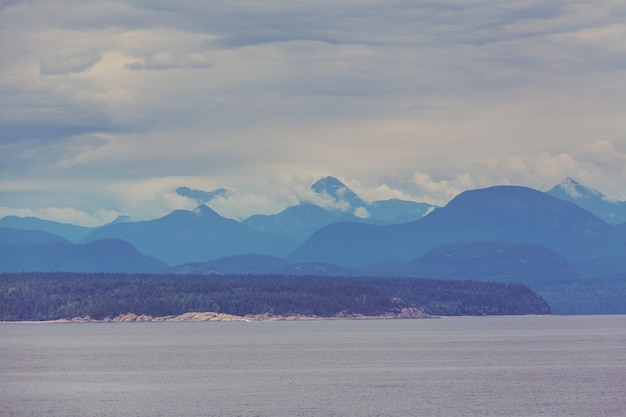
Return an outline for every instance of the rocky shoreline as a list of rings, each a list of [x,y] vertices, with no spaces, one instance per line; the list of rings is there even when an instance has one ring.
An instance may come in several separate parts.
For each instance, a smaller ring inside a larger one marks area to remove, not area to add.
[[[293,315],[285,316],[268,313],[240,316],[222,313],[212,312],[189,312],[178,315],[155,317],[148,315],[129,313],[123,314],[112,318],[96,319],[87,316],[47,321],[28,321],[4,322],[5,323],[127,323],[150,322],[227,322],[284,321],[340,320],[369,320],[392,319],[417,319],[432,318],[432,316],[417,308],[404,308],[399,311],[376,316],[369,316],[358,314],[341,313],[335,316],[330,317],[326,317],[306,315]]]

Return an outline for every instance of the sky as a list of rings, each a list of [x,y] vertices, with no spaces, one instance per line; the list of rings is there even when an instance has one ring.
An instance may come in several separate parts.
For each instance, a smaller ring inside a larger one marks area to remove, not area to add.
[[[545,192],[568,176],[617,200],[626,200],[626,4],[621,0],[575,1],[423,0],[233,0],[226,2],[195,0],[78,0],[0,0],[0,215],[32,216],[94,227],[126,214],[137,220],[160,217],[176,209],[192,209],[197,203],[174,193],[179,186],[209,191],[222,187],[231,191],[210,204],[221,215],[239,220],[255,213],[274,213],[302,201],[314,201],[310,185],[326,175],[336,176],[366,201],[399,198],[442,205],[464,190],[506,184],[529,186]]]

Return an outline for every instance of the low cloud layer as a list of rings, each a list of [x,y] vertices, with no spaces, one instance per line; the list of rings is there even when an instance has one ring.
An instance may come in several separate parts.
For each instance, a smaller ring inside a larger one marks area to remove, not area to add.
[[[120,213],[142,218],[165,214],[174,208],[189,208],[191,202],[174,195],[178,186],[209,190],[225,187],[235,192],[214,207],[224,215],[240,218],[255,212],[275,212],[304,198],[310,185],[325,174],[339,177],[364,199],[401,198],[444,204],[465,189],[512,183],[547,190],[568,175],[617,199],[626,199],[623,182],[626,157],[626,6],[614,1],[573,2],[568,0],[501,3],[494,0],[423,2],[338,0],[321,7],[319,2],[232,2],[217,4],[192,0],[180,2],[115,1],[0,1],[0,214],[32,212],[92,223]]]

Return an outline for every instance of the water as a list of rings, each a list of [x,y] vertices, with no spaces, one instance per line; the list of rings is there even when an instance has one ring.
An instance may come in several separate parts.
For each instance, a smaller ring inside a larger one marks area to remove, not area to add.
[[[626,316],[465,318],[428,320],[353,321],[72,324],[0,324],[0,416],[46,416],[50,417],[191,416],[422,416],[463,417],[512,416],[623,417],[626,413]]]

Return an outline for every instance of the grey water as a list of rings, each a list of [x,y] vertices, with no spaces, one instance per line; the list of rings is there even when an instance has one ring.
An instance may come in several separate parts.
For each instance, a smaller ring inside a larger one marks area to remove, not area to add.
[[[0,416],[46,416],[50,417],[191,416],[430,416],[455,417],[518,416],[619,417],[626,416],[626,316],[527,316],[411,320],[235,322],[181,323],[0,324]]]

